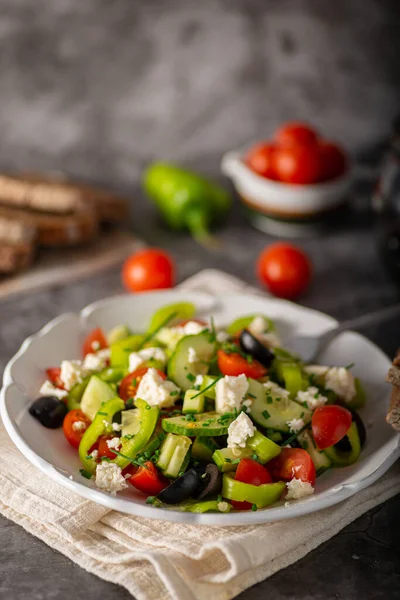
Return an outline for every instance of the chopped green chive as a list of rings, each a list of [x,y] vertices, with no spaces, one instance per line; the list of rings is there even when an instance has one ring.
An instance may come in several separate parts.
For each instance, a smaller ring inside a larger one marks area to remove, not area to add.
[[[266,410],[265,409],[262,413],[262,415],[266,420],[270,418],[270,413]]]
[[[192,400],[210,389],[216,385],[216,383],[223,377],[222,375],[218,377],[217,376],[216,380],[207,386],[197,394],[196,394],[191,397]],[[195,377],[192,379],[189,380],[191,381],[195,381]],[[189,379],[189,375],[186,377]]]
[[[179,392],[177,391],[171,391],[170,394],[170,396],[175,396],[179,394]]]
[[[273,399],[271,395],[268,395],[266,398],[266,400],[267,404],[271,404],[273,403]]]
[[[196,378],[192,373],[188,373],[186,376],[186,377],[190,382],[194,382]]]
[[[164,319],[160,325],[146,336],[140,345],[138,349],[139,350],[143,348],[145,344],[154,338],[156,334],[172,320],[179,314],[175,312],[169,315],[166,319]]]
[[[92,473],[83,469],[79,469],[80,474],[84,477],[88,479],[91,479],[92,475]]]
[[[107,416],[107,413],[106,412],[98,411],[98,413],[97,414],[105,416]]]
[[[252,504],[251,510],[253,511],[257,511],[258,509],[256,504]]]
[[[314,394],[314,398],[316,399],[320,396],[320,392],[319,391]]]

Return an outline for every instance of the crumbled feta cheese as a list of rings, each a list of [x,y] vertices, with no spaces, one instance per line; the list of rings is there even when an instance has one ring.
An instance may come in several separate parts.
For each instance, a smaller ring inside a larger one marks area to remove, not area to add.
[[[103,419],[102,421],[105,428],[109,428],[111,425],[107,420]]]
[[[97,352],[100,348],[101,345],[99,341],[96,340],[91,343],[91,347],[94,352]]]
[[[347,369],[343,367],[331,367],[328,371],[325,377],[325,387],[334,392],[342,399],[346,402],[348,402],[352,400],[356,394],[355,379],[351,372]]]
[[[246,446],[246,442],[248,438],[253,437],[256,430],[250,418],[242,411],[236,419],[229,425],[228,432],[228,437],[227,444],[228,448],[235,448],[239,447],[243,448]]]
[[[82,431],[86,430],[87,426],[85,421],[83,421],[79,420],[81,421],[76,421],[72,424],[72,428],[74,432]]]
[[[200,375],[197,375],[195,380],[194,383],[195,386],[201,386],[204,380],[204,375],[198,374]]]
[[[104,461],[97,465],[96,470],[96,477],[95,482],[97,487],[102,490],[112,493],[118,492],[128,487],[128,486],[120,468],[116,463]]]
[[[116,432],[117,432],[121,431],[122,427],[122,425],[118,423],[114,422],[113,422],[111,426],[112,426],[112,430]]]
[[[250,399],[246,399],[248,400],[243,401],[242,406],[244,406],[246,410],[246,412],[249,412],[250,409],[253,401]]]
[[[220,501],[219,503],[218,501],[217,507],[220,512],[227,512],[229,509],[229,505],[228,503],[224,501]]]
[[[284,508],[289,508],[290,504],[290,502],[285,502],[284,504]]]
[[[231,337],[227,332],[223,330],[219,330],[216,334],[216,338],[217,342],[222,344],[223,343],[227,342]]]
[[[314,493],[314,489],[312,485],[308,482],[302,481],[301,479],[293,478],[292,480],[286,483],[286,485],[288,492],[285,499],[297,499],[311,495]]]
[[[287,421],[287,424],[291,433],[296,433],[301,430],[304,426],[305,424],[303,419],[293,419],[289,421]]]
[[[69,477],[70,480],[73,480],[73,476],[71,474]]]
[[[256,335],[265,333],[268,329],[268,325],[264,317],[260,315],[259,315],[255,317],[254,317],[250,324],[249,323],[248,329],[252,334],[256,336]]]
[[[152,359],[159,361],[163,364],[166,364],[167,360],[167,357],[165,353],[161,348],[155,347],[148,348],[144,348],[138,351],[139,352],[134,352],[129,355],[129,371],[133,372],[146,362]]]
[[[188,363],[190,364],[194,364],[198,362],[199,360],[199,358],[196,351],[193,347],[189,347],[188,350]]]
[[[168,407],[173,406],[177,398],[180,390],[172,381],[164,380],[154,368],[150,368],[142,378],[139,384],[135,397],[143,399],[151,406]]]
[[[64,360],[61,364],[61,369],[60,378],[63,383],[66,390],[70,391],[75,384],[81,383],[83,379],[87,374],[86,370],[83,368],[82,361],[78,360]]]
[[[43,396],[53,396],[61,400],[65,398],[68,394],[69,393],[65,390],[58,388],[51,383],[50,381],[46,380],[42,385],[39,391],[39,393]]]
[[[312,365],[308,365],[304,366],[304,370],[307,374],[312,375],[316,376],[315,377],[323,379],[330,368],[328,366],[318,365],[310,364]]]
[[[92,459],[96,460],[98,457],[98,450],[96,449],[94,449],[91,454]]]
[[[302,404],[306,403],[307,407],[311,410],[315,410],[317,407],[322,406],[328,401],[327,397],[323,396],[317,388],[311,385],[307,390],[298,392],[296,398],[297,401]]]
[[[232,412],[236,409],[238,412],[240,409],[245,395],[248,389],[248,383],[246,375],[242,374],[236,377],[234,376],[226,376],[218,381],[215,386],[216,394],[215,406],[216,412],[223,414],[227,412]]]
[[[108,348],[99,351],[96,353],[90,353],[86,355],[83,364],[83,369],[90,371],[100,371],[106,368],[108,364],[110,357],[110,351]]]
[[[114,449],[118,451],[120,448],[121,442],[119,437],[115,437],[109,440],[106,440],[106,443],[109,449]]]
[[[269,394],[276,398],[280,397],[286,400],[289,398],[289,391],[281,387],[277,384],[271,381],[266,381],[263,385],[266,389],[268,394]]]
[[[188,321],[185,325],[181,326],[179,326],[175,329],[181,330],[179,331],[182,332],[184,336],[191,335],[196,335],[202,332],[206,327],[203,325],[195,321]]]
[[[248,329],[252,335],[258,339],[262,344],[270,348],[276,347],[281,345],[281,341],[275,333],[269,330],[269,325],[265,318],[261,316],[256,316],[251,322],[248,327]]]

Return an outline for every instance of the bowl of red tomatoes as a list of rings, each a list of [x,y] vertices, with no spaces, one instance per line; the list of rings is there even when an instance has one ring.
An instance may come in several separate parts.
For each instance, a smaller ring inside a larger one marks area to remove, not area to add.
[[[338,144],[321,136],[313,127],[304,123],[293,122],[285,124],[277,130],[271,140],[259,142],[242,150],[228,153],[223,157],[221,166],[223,173],[231,178],[239,195],[246,206],[251,210],[276,219],[291,221],[306,221],[321,217],[334,211],[345,204],[349,197],[352,180],[350,161],[346,151]]]

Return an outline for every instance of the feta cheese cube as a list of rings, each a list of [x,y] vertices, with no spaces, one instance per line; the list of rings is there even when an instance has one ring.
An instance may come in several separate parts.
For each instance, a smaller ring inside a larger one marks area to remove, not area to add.
[[[202,332],[206,327],[203,325],[195,321],[188,321],[185,325],[177,327],[184,336],[191,335],[196,335]]]
[[[231,337],[226,331],[220,330],[216,332],[216,339],[218,343],[224,343],[231,339]]]
[[[96,470],[96,476],[95,483],[98,488],[104,491],[114,494],[128,487],[128,485],[123,475],[120,467],[116,463],[104,461],[97,465]]]
[[[194,383],[195,386],[201,386],[204,380],[204,375],[198,374],[200,375],[197,375],[195,380]]]
[[[144,348],[138,351],[139,352],[134,352],[129,355],[129,371],[132,372],[139,368],[142,365],[149,360],[153,359],[159,361],[163,364],[166,364],[167,360],[167,357],[165,353],[161,348],[157,347],[152,347],[148,348]]]
[[[228,437],[227,444],[228,448],[245,448],[247,439],[253,437],[256,430],[250,418],[242,411],[236,419],[229,425],[228,432]]]
[[[280,398],[285,400],[289,399],[289,391],[281,387],[277,384],[276,383],[271,381],[266,381],[263,385],[266,389],[267,393],[275,398]]]
[[[96,449],[94,449],[91,454],[92,459],[96,460],[98,457],[98,450]]]
[[[346,402],[350,402],[356,394],[355,379],[351,372],[347,369],[343,367],[331,367],[328,371],[325,377],[325,387],[334,392],[342,399]]]
[[[122,430],[122,424],[121,424],[114,422],[113,422],[111,426],[113,431],[118,432]]]
[[[63,383],[66,390],[71,390],[76,384],[81,383],[83,379],[87,374],[87,372],[82,365],[82,361],[78,360],[64,360],[61,364],[61,369],[60,378]]]
[[[293,478],[292,480],[286,483],[286,485],[288,492],[285,499],[297,499],[311,495],[314,493],[314,489],[312,485],[308,482],[303,481],[300,479]]]
[[[151,406],[168,407],[173,406],[179,394],[180,390],[172,381],[164,380],[154,368],[150,368],[142,378],[139,384],[135,397],[143,399]]]
[[[317,379],[323,381],[324,378],[329,369],[329,367],[328,366],[318,365],[310,364],[312,365],[308,365],[304,366],[304,372],[310,375],[314,375]]]
[[[90,371],[100,371],[106,368],[108,364],[110,357],[110,351],[108,348],[99,351],[95,353],[90,353],[86,355],[83,364],[83,369]]]
[[[300,418],[301,419],[293,419],[289,421],[287,421],[287,424],[291,433],[296,433],[301,430],[304,426],[305,425],[304,420]]]
[[[269,325],[265,318],[261,316],[256,316],[251,322],[248,327],[248,329],[252,335],[258,339],[261,343],[269,348],[273,348],[281,345],[281,341],[277,335],[273,332],[269,330]]]
[[[196,351],[193,347],[189,347],[188,350],[188,363],[190,364],[194,364],[198,362],[199,360],[199,358]]]
[[[232,412],[236,409],[238,412],[242,405],[246,393],[248,389],[248,383],[246,375],[242,374],[236,377],[234,376],[226,376],[218,381],[215,386],[216,394],[215,406],[216,412],[223,414],[227,412]]]
[[[106,443],[109,449],[114,449],[118,451],[120,449],[121,443],[120,439],[119,437],[115,437],[109,440],[106,440]]]
[[[46,380],[42,385],[39,391],[39,393],[43,396],[53,396],[61,400],[65,398],[68,394],[69,393],[65,390],[58,388],[51,383],[50,381]]]
[[[304,405],[304,402],[310,410],[314,410],[320,406],[322,406],[329,400],[325,396],[320,393],[319,389],[311,385],[307,390],[297,392],[296,400],[300,403]]]
[[[250,324],[249,323],[248,329],[253,335],[257,336],[258,334],[262,334],[266,332],[268,329],[268,325],[264,317],[260,315],[254,317]]]
[[[78,432],[86,430],[87,426],[85,421],[75,421],[72,425],[72,427],[73,431]]]

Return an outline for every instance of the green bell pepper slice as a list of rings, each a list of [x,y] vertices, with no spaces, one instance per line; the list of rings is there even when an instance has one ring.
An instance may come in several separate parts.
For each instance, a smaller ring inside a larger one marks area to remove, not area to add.
[[[193,303],[187,302],[181,302],[172,304],[161,307],[152,316],[148,329],[148,333],[152,333],[156,331],[167,322],[169,327],[173,326],[174,323],[178,323],[181,321],[193,318],[196,312],[196,308]],[[173,322],[169,322],[169,318],[173,319]]]
[[[289,392],[292,399],[295,399],[299,391],[304,390],[308,388],[308,380],[303,374],[301,367],[296,363],[277,360],[274,366],[278,377],[284,385],[285,389]]]
[[[262,434],[257,430],[256,430],[253,436],[248,439],[246,443],[246,447],[252,450],[256,454],[258,458],[261,463],[265,463],[280,454],[282,448],[273,441]]]
[[[144,335],[131,335],[113,344],[111,344],[110,349],[111,356],[110,361],[111,367],[123,368],[127,369],[129,365],[129,357],[130,353],[137,351],[141,346],[144,339]]]
[[[91,473],[95,472],[97,464],[95,460],[89,456],[90,449],[97,441],[100,436],[105,434],[108,430],[106,423],[111,423],[115,414],[125,408],[125,404],[123,400],[117,397],[104,403],[101,408],[97,413],[92,423],[86,430],[82,437],[78,450],[80,459],[83,465],[85,470]]]
[[[127,370],[123,368],[111,367],[107,367],[101,371],[98,375],[101,380],[107,383],[117,383],[123,379],[127,373]]]
[[[68,410],[72,410],[79,409],[81,400],[85,390],[90,380],[90,376],[83,378],[82,382],[76,384],[69,392],[67,399],[67,404]]]
[[[276,330],[274,322],[269,318],[263,315],[251,315],[247,316],[240,317],[234,320],[226,329],[227,333],[233,336],[239,333],[244,329],[249,327],[249,326],[256,316],[262,316],[267,324],[268,326],[268,331],[272,332]]]
[[[356,422],[353,421],[346,435],[350,448],[349,450],[342,450],[335,446],[331,446],[325,449],[324,452],[332,462],[335,467],[343,467],[348,466],[356,462],[361,452],[361,443]]]
[[[281,495],[285,488],[285,483],[283,482],[264,484],[257,486],[245,483],[235,480],[230,473],[223,474],[222,496],[227,499],[241,502],[246,501],[257,506],[257,508],[263,508],[276,502],[280,499]]]
[[[124,469],[148,443],[155,429],[158,420],[160,409],[155,406],[151,406],[141,399],[136,399],[134,403],[139,410],[140,428],[139,432],[131,438],[121,438],[121,448],[114,462],[122,469]]]

